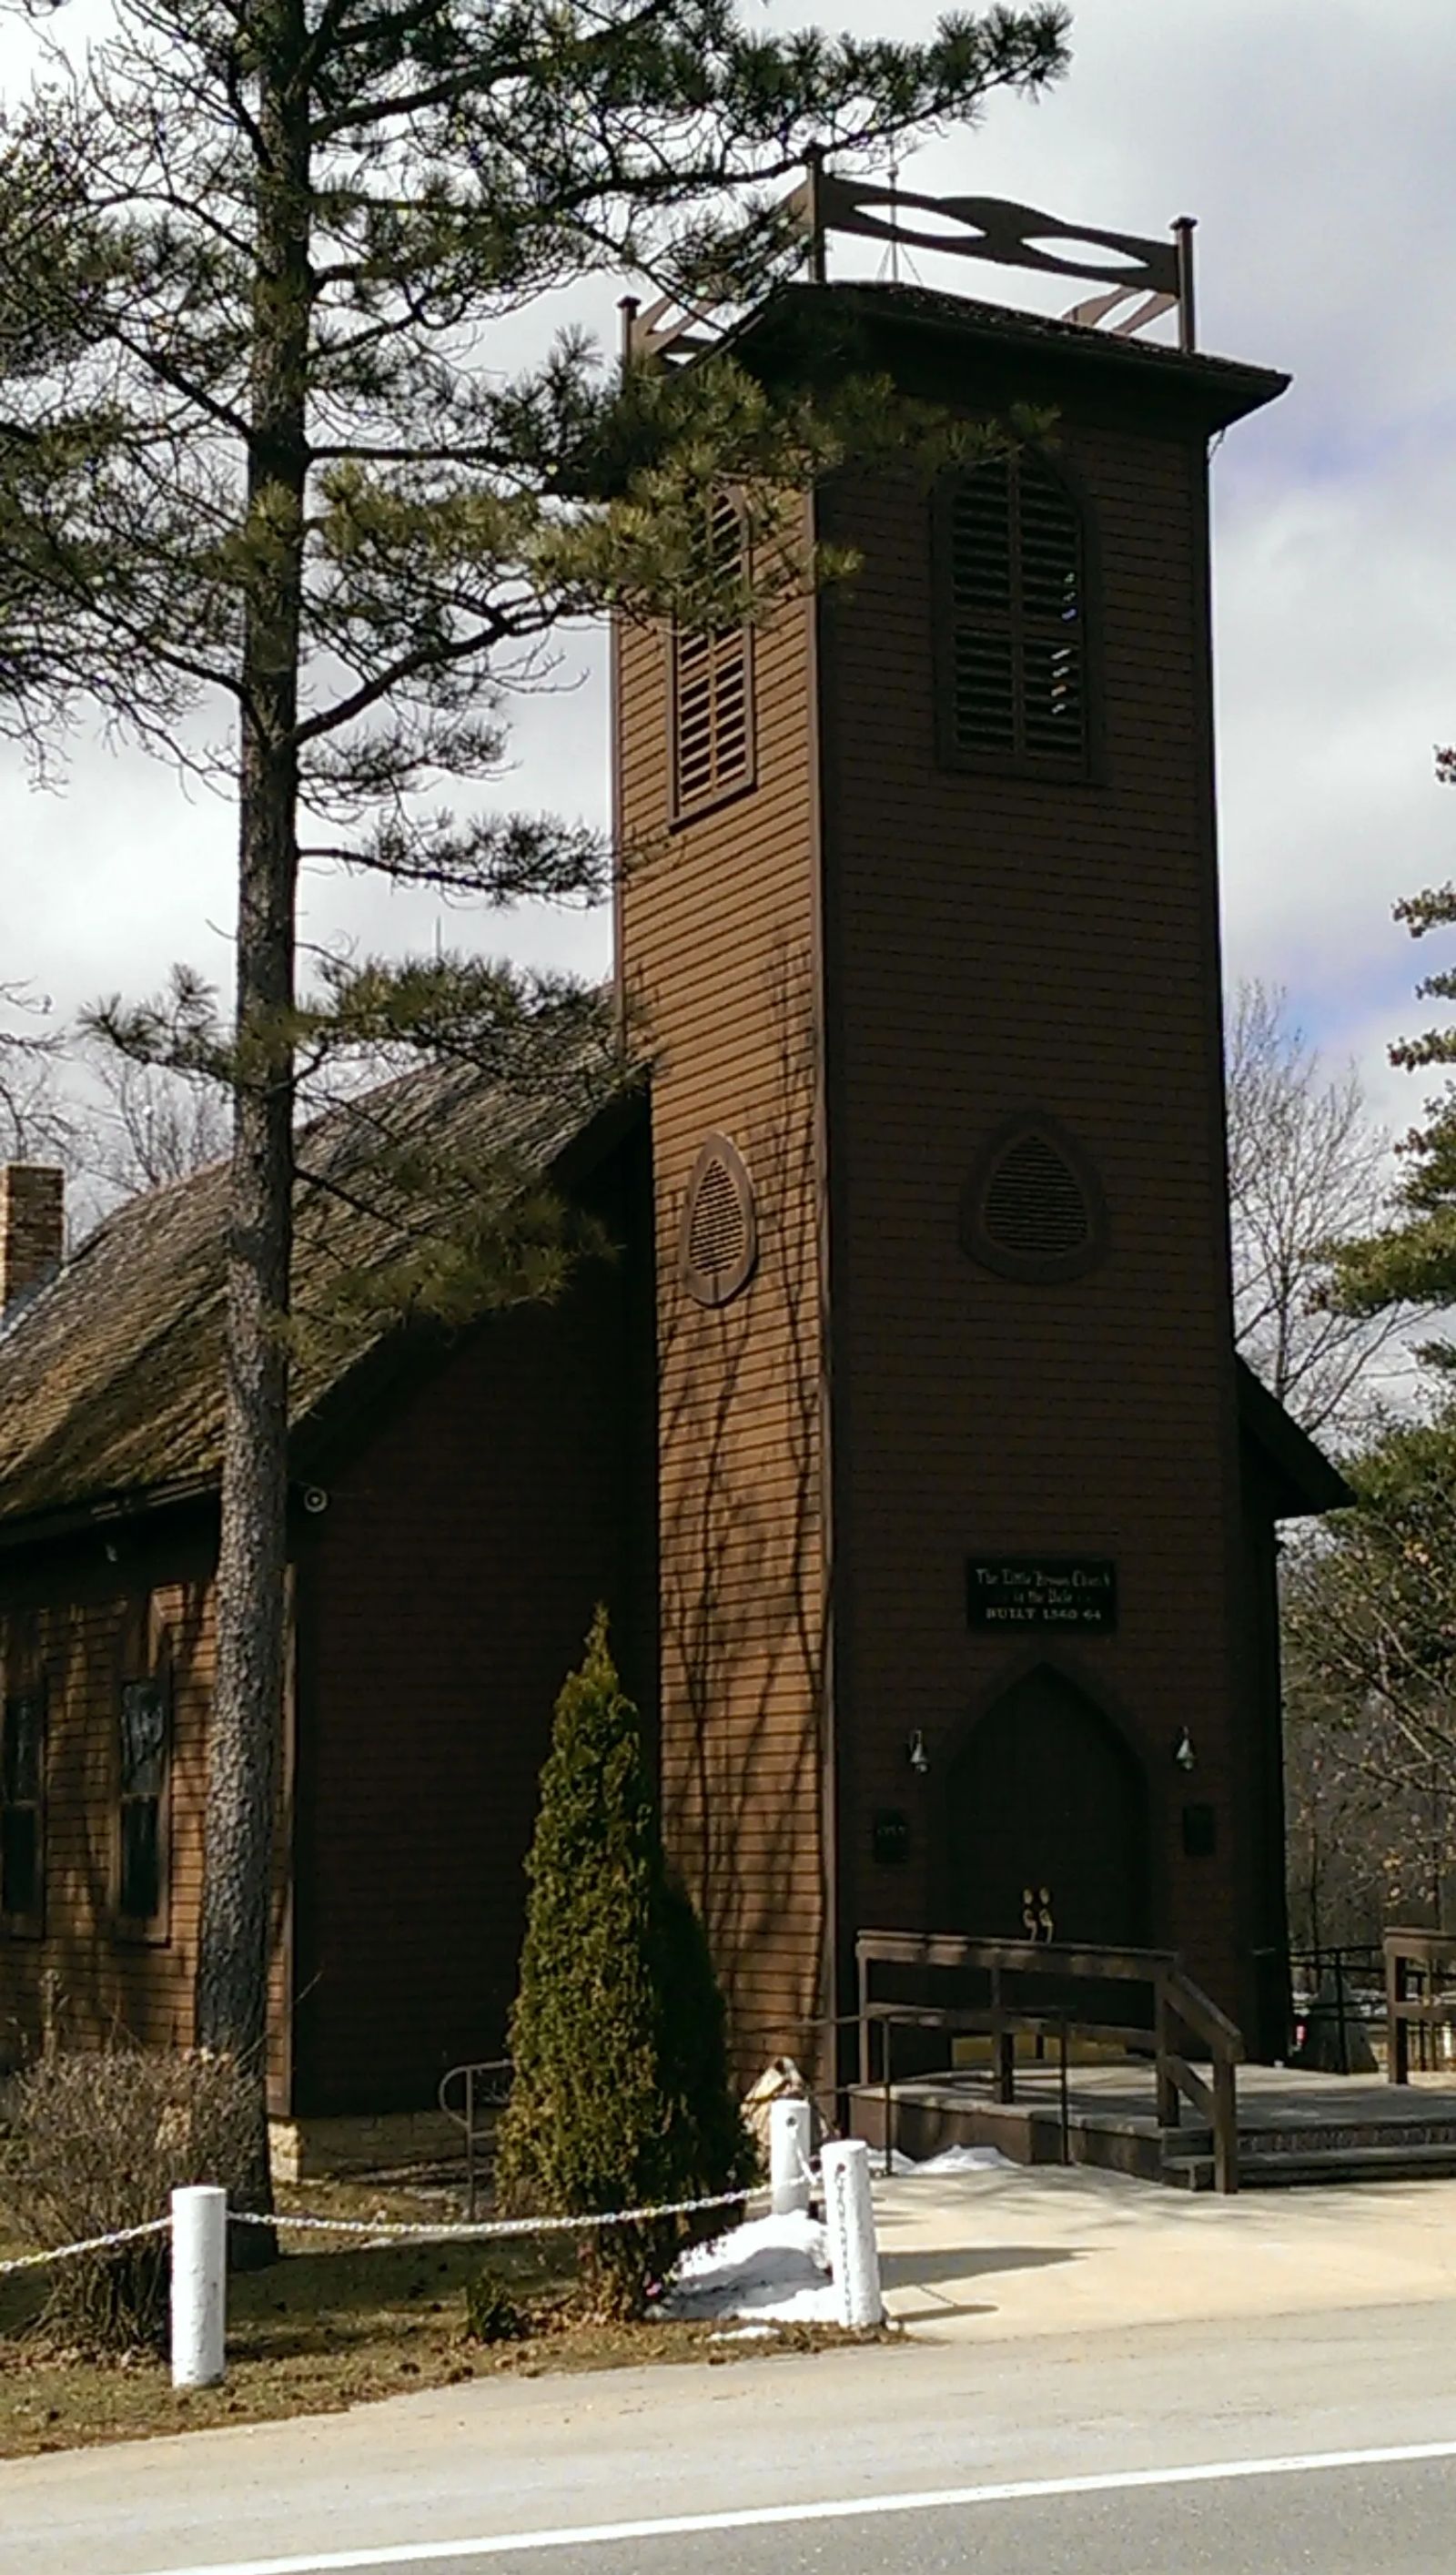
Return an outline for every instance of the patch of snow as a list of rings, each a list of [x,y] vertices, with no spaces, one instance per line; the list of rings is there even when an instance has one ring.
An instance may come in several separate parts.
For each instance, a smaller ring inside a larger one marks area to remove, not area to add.
[[[716,2331],[708,2339],[715,2343],[726,2343],[774,2337],[775,2325],[767,2321],[738,2324]]]
[[[917,2160],[896,2150],[892,2152],[891,2165],[893,2176],[941,2177],[969,2172],[1015,2168],[1011,2159],[992,2146],[953,2145],[926,2159]],[[877,2150],[871,2155],[871,2174],[876,2177],[883,2171],[883,2159]]]
[[[751,2219],[711,2243],[695,2246],[684,2255],[662,2300],[661,2313],[688,2320],[723,2317],[768,2322],[834,2322],[836,2311],[823,2226],[803,2213]]]

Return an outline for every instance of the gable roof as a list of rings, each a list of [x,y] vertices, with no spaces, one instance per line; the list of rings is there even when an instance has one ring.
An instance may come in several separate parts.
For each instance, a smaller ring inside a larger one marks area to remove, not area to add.
[[[1353,1505],[1357,1496],[1341,1472],[1241,1356],[1236,1360],[1240,1425],[1249,1441],[1257,1450],[1271,1486],[1275,1517],[1311,1516]]]
[[[130,1202],[102,1224],[65,1268],[0,1333],[0,1544],[39,1533],[42,1526],[181,1499],[215,1487],[221,1468],[227,1166],[220,1163]],[[635,1086],[596,1044],[581,1049],[546,1093],[505,1086],[470,1065],[429,1066],[318,1118],[300,1134],[295,1202],[294,1301],[302,1308],[344,1270],[368,1272],[400,1257],[410,1235],[400,1193],[365,1178],[380,1152],[458,1155],[468,1168],[489,1161],[529,1182],[565,1177],[564,1165],[588,1166],[615,1141]],[[291,1425],[295,1433],[399,1327],[375,1315],[351,1330],[303,1334],[291,1368]]]

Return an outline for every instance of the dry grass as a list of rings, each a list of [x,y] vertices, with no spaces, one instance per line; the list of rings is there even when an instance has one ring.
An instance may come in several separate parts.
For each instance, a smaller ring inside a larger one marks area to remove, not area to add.
[[[83,2241],[142,2225],[166,2209],[172,2190],[207,2174],[232,2185],[248,2168],[255,2131],[252,2094],[229,2058],[196,2051],[166,2051],[119,2043],[97,2050],[39,2055],[9,2085],[6,2140],[0,2150],[0,2198],[30,2242],[41,2245]],[[168,2259],[165,2239],[151,2237],[113,2254],[77,2258],[46,2273],[47,2325],[56,2336],[120,2355],[139,2345],[165,2349],[168,2327]]]
[[[772,2339],[722,2342],[710,2326],[655,2321],[615,2326],[585,2322],[572,2312],[572,2256],[560,2247],[549,2255],[515,2241],[489,2247],[448,2243],[338,2250],[292,2249],[267,2269],[230,2280],[228,2378],[216,2391],[173,2391],[165,2365],[148,2356],[102,2362],[54,2348],[35,2329],[45,2293],[33,2276],[0,2282],[0,2458],[220,2425],[323,2412],[474,2378],[688,2360],[716,2365],[774,2351],[802,2351],[861,2338],[818,2327],[783,2327]],[[442,2213],[440,2194],[411,2187],[314,2183],[280,2192],[280,2205],[335,2215],[420,2219]],[[469,2343],[464,2336],[465,2284],[479,2271],[488,2248],[491,2264],[532,2319],[527,2338],[494,2348]],[[0,2235],[0,2255],[24,2248]]]

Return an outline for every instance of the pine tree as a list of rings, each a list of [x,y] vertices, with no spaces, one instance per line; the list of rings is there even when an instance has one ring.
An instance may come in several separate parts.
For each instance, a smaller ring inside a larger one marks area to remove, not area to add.
[[[68,361],[25,379],[10,450],[96,463],[10,511],[24,538],[25,653],[233,790],[239,818],[234,998],[218,1022],[195,975],[158,1011],[105,1010],[98,1023],[134,1058],[220,1078],[232,1103],[224,1461],[197,2003],[198,2039],[254,2068],[263,2157],[269,1913],[285,1669],[290,1283],[299,1084],[367,1041],[511,1061],[561,1022],[561,991],[454,959],[434,971],[338,970],[313,1008],[301,997],[297,928],[301,869],[337,865],[484,903],[599,897],[619,856],[581,824],[471,809],[472,792],[504,766],[510,693],[548,680],[554,631],[598,614],[746,616],[815,573],[780,504],[845,454],[844,433],[807,398],[776,401],[730,362],[616,378],[577,331],[515,371],[500,331],[546,296],[633,271],[695,304],[754,299],[784,275],[791,246],[769,199],[819,145],[862,167],[917,132],[972,122],[997,88],[1034,95],[1065,68],[1067,15],[1057,0],[944,18],[926,43],[762,31],[714,0],[115,0],[108,39],[66,67],[50,13],[50,76],[12,123],[0,197],[59,208],[46,258],[53,332]],[[698,569],[707,496],[726,479],[768,500],[748,510],[750,577],[704,598]],[[212,717],[214,750],[174,719],[194,701]]]
[[[585,2213],[673,2203],[731,2190],[751,2177],[754,2153],[730,2089],[724,2008],[701,1923],[686,1893],[669,1878],[639,1712],[621,1688],[603,1608],[598,1610],[582,1667],[568,1678],[559,1698],[529,1870],[530,1898],[518,1996],[512,2018],[513,2087],[500,2138],[498,2180],[505,2205],[548,2213]],[[585,2239],[588,2272],[596,2303],[610,2312],[632,2314],[687,2241],[722,2230],[726,2211],[594,2232]]]
[[[1330,1255],[1334,1301],[1341,1310],[1358,1315],[1384,1314],[1402,1305],[1438,1310],[1456,1303],[1456,1085],[1448,1080],[1442,1093],[1428,1103],[1425,1125],[1413,1129],[1397,1146],[1405,1167],[1393,1197],[1393,1221],[1363,1240],[1335,1247]],[[1397,904],[1394,915],[1418,939],[1456,926],[1456,884],[1424,891]],[[1438,1027],[1392,1046],[1389,1057],[1395,1066],[1417,1071],[1456,1065],[1456,1029]],[[1456,1002],[1456,970],[1444,968],[1419,982],[1418,997]],[[1456,1373],[1456,1345],[1447,1336],[1422,1345],[1417,1354],[1449,1376]],[[1440,782],[1456,787],[1456,746],[1437,751],[1435,771]]]

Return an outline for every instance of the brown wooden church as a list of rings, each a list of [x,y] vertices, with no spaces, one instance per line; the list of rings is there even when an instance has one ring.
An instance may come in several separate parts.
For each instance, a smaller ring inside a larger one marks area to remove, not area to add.
[[[276,1983],[274,2106],[296,2120],[427,2105],[447,2065],[500,2050],[522,1923],[524,1854],[553,1699],[600,1595],[658,1737],[670,1841],[709,1921],[745,2070],[781,2046],[825,2063],[824,2023],[852,2007],[853,1935],[868,1925],[1022,1935],[1028,1899],[1061,1939],[1169,1945],[1264,2054],[1288,2039],[1274,1523],[1344,1499],[1342,1480],[1234,1355],[1225,1193],[1208,585],[1208,442],[1284,390],[1284,377],[1194,353],[1189,229],[1168,246],[1078,230],[979,200],[939,206],[928,244],[1089,280],[1099,291],[1059,323],[902,283],[824,283],[826,234],[913,244],[924,203],[814,176],[801,193],[810,271],[729,334],[749,368],[794,367],[808,338],[977,420],[1021,401],[1055,410],[1054,435],[924,485],[913,470],[833,478],[806,505],[815,535],[858,552],[857,577],[752,633],[623,633],[616,648],[615,775],[623,836],[659,850],[618,901],[618,978],[648,1008],[651,1085],[607,1101],[593,1081],[516,1141],[622,1245],[558,1305],[492,1316],[453,1342],[398,1330],[341,1371],[299,1372],[289,1790]],[[195,1948],[219,1426],[220,1178],[209,1174],[125,1209],[51,1282],[60,1221],[47,1179],[15,1171],[0,1206],[9,1323],[0,1344],[0,1603],[5,1645],[0,2035],[15,2051],[50,2027],[186,2039]],[[395,1088],[390,1115],[487,1133],[508,1114],[475,1077],[429,1073]],[[702,336],[659,308],[629,323],[640,363],[691,363]],[[338,1255],[339,1206],[304,1179],[299,1280]],[[1178,312],[1179,346],[1138,336],[1164,309]],[[316,1179],[338,1147],[327,1121],[308,1145]]]

